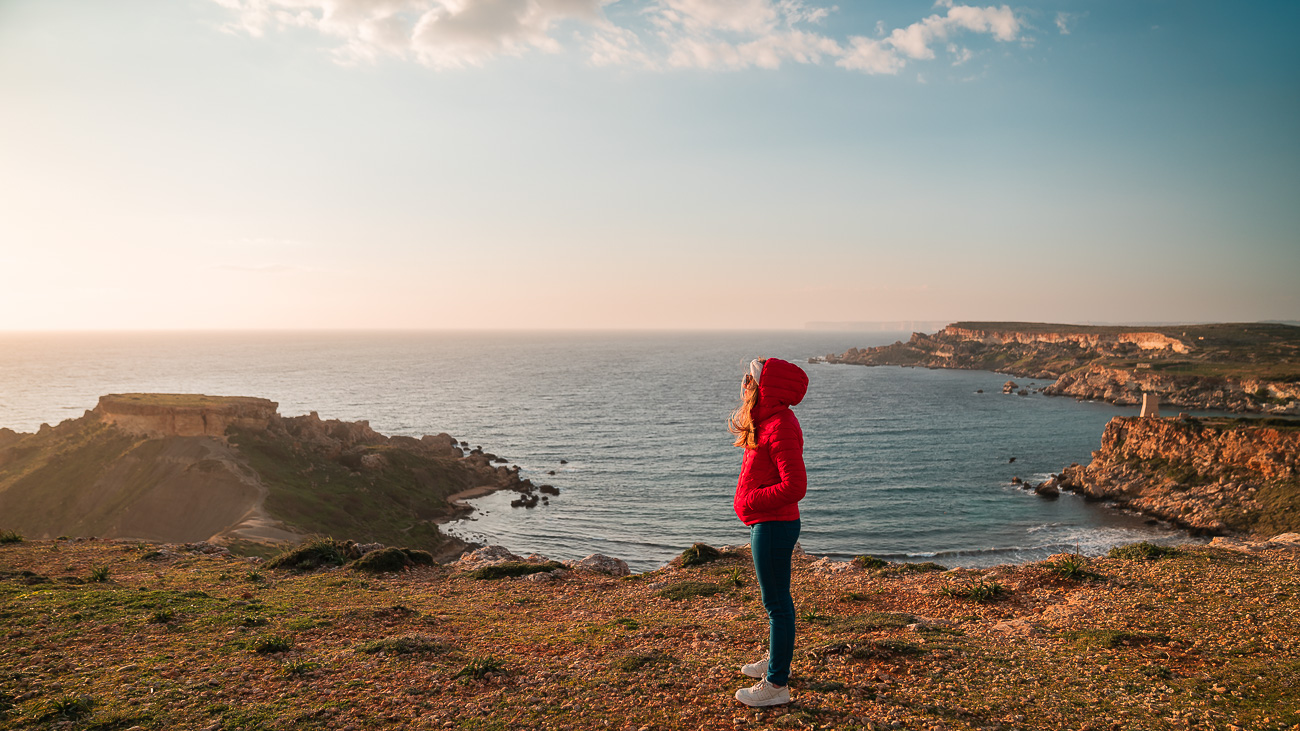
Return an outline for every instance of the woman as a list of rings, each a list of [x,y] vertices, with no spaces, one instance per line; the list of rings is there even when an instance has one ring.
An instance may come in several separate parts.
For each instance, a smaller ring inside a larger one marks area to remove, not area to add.
[[[795,630],[795,609],[790,591],[791,556],[800,531],[798,503],[806,493],[806,476],[803,458],[803,437],[799,422],[789,407],[799,404],[807,391],[808,377],[797,365],[774,358],[753,360],[743,380],[743,402],[729,420],[729,430],[737,436],[734,445],[745,449],[733,506],[740,520],[751,529],[751,552],[770,628],[768,658],[741,667],[743,674],[761,679],[754,686],[736,691],[736,699],[749,706],[779,705],[790,702],[788,680],[793,653]]]

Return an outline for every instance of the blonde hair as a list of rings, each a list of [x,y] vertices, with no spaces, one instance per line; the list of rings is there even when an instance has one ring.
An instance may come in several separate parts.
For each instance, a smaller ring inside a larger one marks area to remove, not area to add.
[[[754,382],[754,389],[745,389],[740,405],[735,409],[728,420],[728,431],[736,436],[733,446],[753,449],[757,447],[756,429],[752,419],[752,410],[757,404],[759,396],[758,382]],[[764,363],[766,359],[761,359]]]

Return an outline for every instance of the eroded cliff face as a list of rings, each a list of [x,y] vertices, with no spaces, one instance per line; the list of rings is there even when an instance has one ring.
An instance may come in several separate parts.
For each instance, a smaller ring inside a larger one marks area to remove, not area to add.
[[[973,329],[950,324],[936,335],[962,340],[1004,345],[1011,343],[1027,344],[1042,343],[1056,344],[1071,343],[1082,348],[1096,350],[1111,345],[1131,344],[1142,350],[1166,350],[1184,355],[1189,352],[1189,346],[1181,340],[1158,332],[1127,332],[1105,333],[1070,332],[1051,332]]]
[[[201,395],[169,394],[112,394],[101,397],[94,412],[105,423],[131,434],[151,438],[205,436],[223,439],[231,427],[265,431],[271,419],[276,416],[278,404],[267,399],[250,397],[216,397]]]
[[[1271,535],[1300,529],[1300,427],[1275,427],[1224,420],[1117,417],[1106,426],[1100,446],[1087,466],[1071,465],[1062,472],[1058,486],[1094,499],[1111,501],[1123,507],[1200,532],[1215,534]]]

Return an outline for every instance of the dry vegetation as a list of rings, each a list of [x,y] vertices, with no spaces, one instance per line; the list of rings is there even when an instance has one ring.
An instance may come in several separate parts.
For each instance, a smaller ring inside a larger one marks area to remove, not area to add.
[[[1039,564],[974,572],[910,571],[866,560],[839,568],[798,558],[794,583],[800,623],[791,706],[761,711],[743,708],[730,695],[748,681],[735,668],[761,654],[766,630],[747,554],[728,553],[704,565],[668,568],[623,579],[580,573],[476,579],[451,566],[421,566],[379,576],[333,566],[305,572],[265,567],[247,558],[190,554],[178,548],[104,541],[12,541],[0,547],[0,729],[701,729],[768,728],[872,729],[1281,729],[1300,725],[1300,556],[1294,548],[1276,547],[1254,553],[1195,547],[1169,554],[1136,549],[1106,560],[1063,557]]]

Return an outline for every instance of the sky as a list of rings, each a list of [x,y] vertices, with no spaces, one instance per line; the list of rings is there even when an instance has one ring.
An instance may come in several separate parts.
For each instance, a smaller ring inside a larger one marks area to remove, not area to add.
[[[1006,320],[1115,323],[1300,320],[1300,45],[1293,40],[1300,3],[1181,0],[1047,0],[1011,5],[891,0],[405,0],[0,0],[0,331],[152,329],[799,329],[811,322]]]

